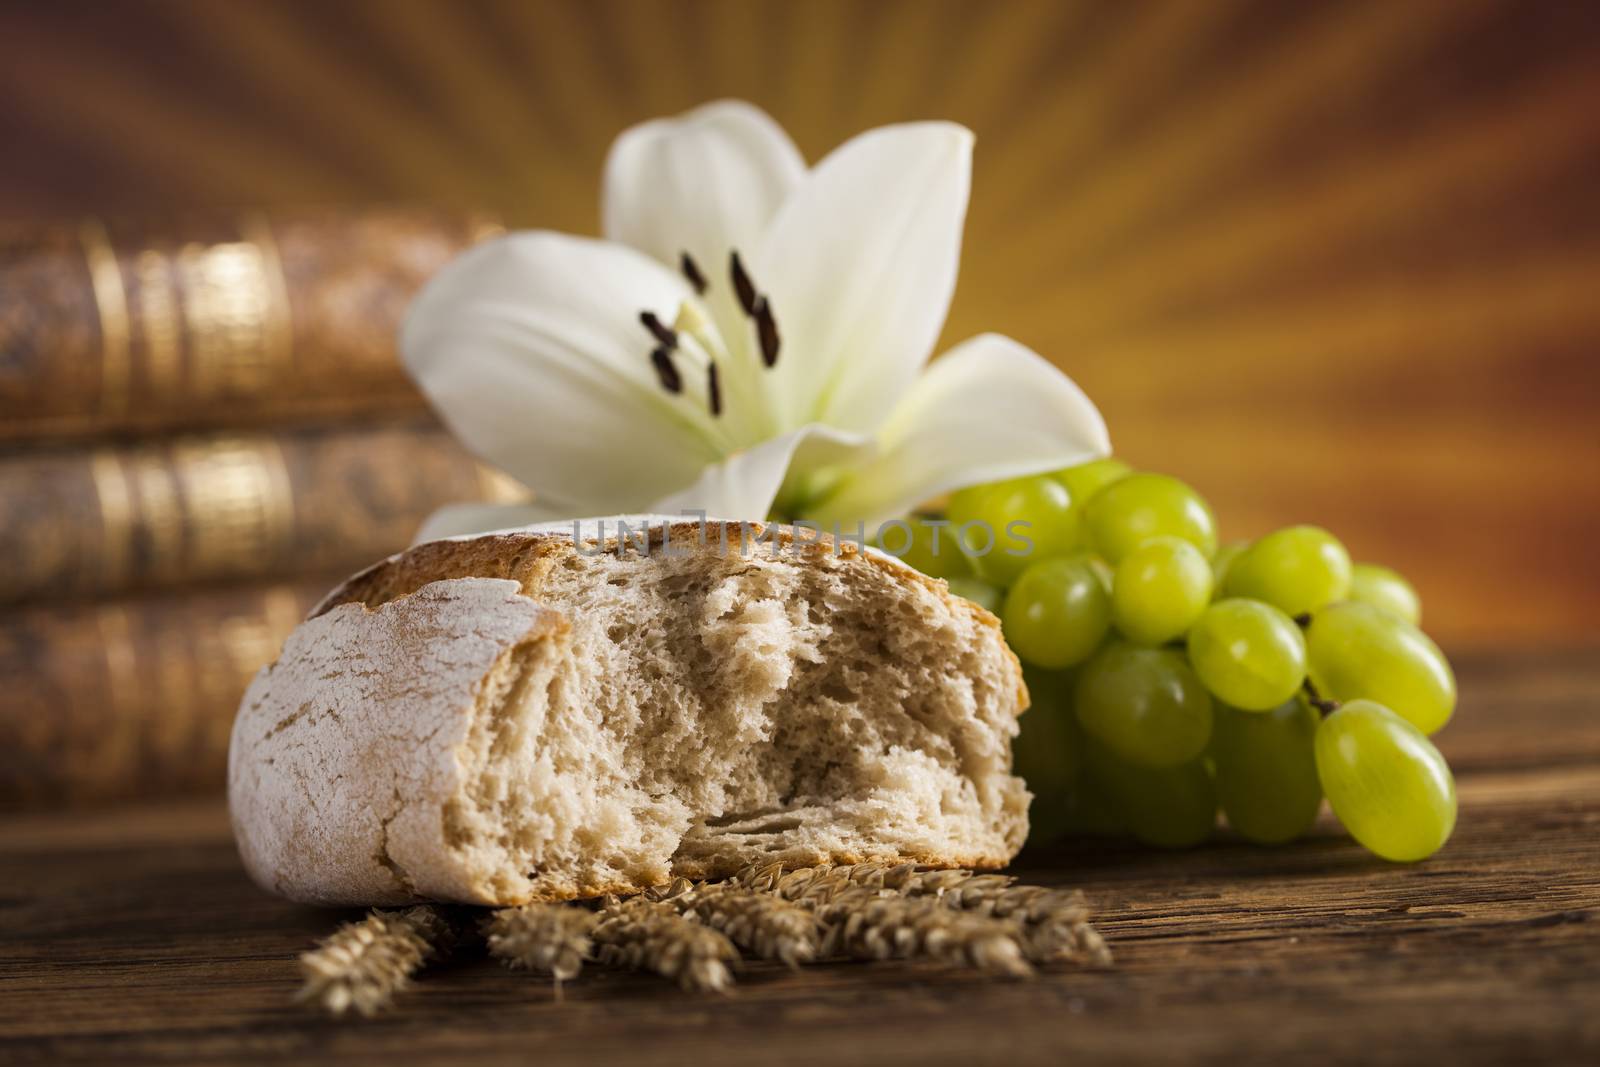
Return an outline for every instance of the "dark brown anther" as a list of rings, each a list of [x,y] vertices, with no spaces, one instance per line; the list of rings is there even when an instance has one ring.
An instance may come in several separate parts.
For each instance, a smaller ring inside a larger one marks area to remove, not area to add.
[[[672,360],[669,349],[664,345],[653,350],[650,358],[663,388],[669,393],[676,394],[682,392],[682,380],[678,370]]]
[[[730,254],[730,274],[740,306],[746,314],[752,316],[756,313],[757,293],[753,282],[745,270],[737,250]]]
[[[713,416],[720,416],[722,409],[722,402],[718,366],[715,362],[708,364],[708,377],[707,381],[709,409]]]
[[[645,327],[659,343],[669,349],[675,349],[678,344],[678,337],[676,332],[663,324],[655,313],[647,310],[640,313],[640,320]]]
[[[698,295],[703,295],[708,287],[707,281],[694,260],[686,250],[680,254],[680,270],[693,287]]]
[[[780,339],[776,323],[768,299],[764,296],[758,298],[755,315],[764,367],[770,368],[774,366],[779,355]]]

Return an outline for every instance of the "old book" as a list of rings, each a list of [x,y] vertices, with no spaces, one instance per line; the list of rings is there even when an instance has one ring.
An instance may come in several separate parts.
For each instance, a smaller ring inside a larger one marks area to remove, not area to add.
[[[325,211],[281,217],[252,213],[227,219],[135,224],[88,220],[75,225],[34,226],[0,232],[0,440],[95,435],[133,430],[229,425],[423,408],[421,399],[398,363],[394,339],[410,297],[430,275],[474,241],[499,229],[486,219],[418,210]]]
[[[275,658],[283,640],[332,582],[313,579],[299,584],[270,584],[130,599],[94,605],[43,606],[0,612],[0,780],[0,805],[80,801],[222,789],[230,725],[241,695],[257,669]]]
[[[481,500],[507,502],[523,495],[516,483],[480,464],[430,418],[344,429],[316,428],[276,433],[191,435],[131,444],[55,448],[0,454],[0,604],[109,597],[134,591],[226,580],[281,578],[353,569],[406,546],[427,514],[446,503]]]

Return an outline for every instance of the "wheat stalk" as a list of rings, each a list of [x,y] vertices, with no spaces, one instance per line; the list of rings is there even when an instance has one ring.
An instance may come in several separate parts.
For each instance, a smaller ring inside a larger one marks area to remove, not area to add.
[[[609,897],[598,913],[592,936],[601,963],[637,970],[648,970],[672,980],[687,991],[725,993],[733,984],[732,969],[740,960],[738,949],[726,935],[679,913],[678,907],[669,901],[638,897],[622,901]]]
[[[1081,892],[1017,885],[1013,877],[960,870],[918,870],[915,864],[871,862],[846,866],[805,868],[785,873],[775,865],[747,868],[734,877],[739,885],[768,889],[784,899],[818,909],[844,894],[862,890],[914,899],[929,899],[946,908],[1004,921],[1027,959],[1037,963],[1067,961],[1108,967],[1113,959],[1102,937],[1089,923],[1090,910]]]
[[[552,976],[559,996],[561,983],[577,976],[592,950],[592,931],[599,918],[596,913],[580,907],[557,904],[531,904],[526,906],[496,910],[485,920],[482,927],[490,953],[513,968],[525,968]]]
[[[1028,958],[1036,963],[1064,961],[1103,967],[1112,965],[1112,954],[1097,930],[1089,922],[1091,911],[1081,891],[1015,884],[1014,879],[993,875],[974,875],[947,881],[937,898],[948,906],[1013,922],[1020,927],[1020,941]]]
[[[817,913],[825,931],[824,952],[860,959],[925,958],[973,968],[985,974],[1024,977],[1033,974],[1016,937],[1015,924],[985,916],[954,911],[932,898],[904,896],[873,888],[857,886],[840,890],[818,906]]]
[[[1090,909],[1082,891],[1016,884],[1014,877],[992,874],[976,874],[963,870],[914,871],[908,874],[897,868],[888,877],[901,882],[900,892],[910,896],[930,896],[953,908],[1012,921],[1019,926],[1019,939],[1029,959],[1034,962],[1066,961],[1108,967],[1112,961],[1110,951],[1097,931],[1089,924]]]
[[[539,904],[496,910],[481,923],[491,953],[509,965],[552,975],[557,987],[578,975],[585,960],[658,973],[692,992],[728,992],[742,949],[750,955],[795,966],[830,955],[861,959],[931,959],[993,975],[1024,977],[1033,973],[1032,963],[1067,961],[1107,967],[1112,955],[1089,921],[1090,910],[1082,892],[1018,884],[1013,877],[961,870],[923,870],[910,863],[869,862],[788,870],[778,863],[749,866],[724,883],[695,883],[680,877],[629,900],[606,898],[597,911],[579,904]],[[298,995],[337,1015],[353,1010],[368,1017],[388,1005],[420,966],[446,950],[454,932],[442,913],[427,906],[399,911],[373,911],[360,922],[346,924],[300,960],[306,982]]]
[[[783,899],[775,894],[734,881],[696,884],[681,877],[648,892],[649,899],[669,904],[707,926],[724,934],[739,948],[757,958],[780,961],[793,969],[816,958],[821,934],[817,919],[810,909]]]
[[[336,1017],[350,1010],[368,1018],[389,1005],[395,994],[405,988],[412,974],[431,958],[442,953],[450,934],[449,925],[434,908],[415,907],[400,911],[373,911],[359,922],[345,923],[316,948],[301,955],[299,963],[305,980],[296,999],[315,1002]]]

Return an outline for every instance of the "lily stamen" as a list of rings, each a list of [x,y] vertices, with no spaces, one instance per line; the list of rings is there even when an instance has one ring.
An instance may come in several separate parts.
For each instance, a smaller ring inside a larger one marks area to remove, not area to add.
[[[676,332],[663,324],[654,312],[646,310],[640,313],[640,321],[659,343],[668,349],[675,349],[678,345],[678,338]]]
[[[718,365],[715,361],[708,363],[707,376],[708,401],[711,414],[716,417],[721,415],[722,405]]]
[[[759,292],[744,266],[737,250],[733,250],[730,255],[730,275],[742,310],[756,322],[763,365],[767,368],[774,366],[778,356],[780,340],[770,302],[766,295]]]
[[[755,316],[764,367],[770,368],[775,365],[779,353],[780,341],[775,320],[772,313],[770,302],[764,294],[758,300]]]
[[[676,394],[682,392],[682,381],[681,376],[672,360],[669,349],[663,345],[653,350],[650,358],[663,388],[669,393]]]
[[[680,270],[693,287],[698,295],[704,295],[708,287],[708,282],[696,263],[686,250],[680,254]]]
[[[730,255],[730,274],[739,303],[746,315],[754,316],[756,312],[757,291],[752,280],[746,271],[737,250],[733,250]]]
[[[694,300],[686,300],[681,303],[671,328],[662,322],[658,315],[648,310],[640,311],[639,320],[659,344],[651,353],[650,359],[663,389],[674,396],[683,392],[683,379],[673,356],[681,356],[693,365],[703,366],[707,377],[706,396],[707,407],[713,417],[721,416],[723,407],[718,359],[726,355],[710,321]]]

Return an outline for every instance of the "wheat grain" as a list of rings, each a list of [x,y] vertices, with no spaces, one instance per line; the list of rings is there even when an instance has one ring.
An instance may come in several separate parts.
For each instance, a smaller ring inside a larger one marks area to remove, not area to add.
[[[1089,922],[1090,910],[1082,892],[1019,884],[1013,877],[960,870],[922,870],[910,863],[870,862],[786,870],[778,863],[749,866],[724,883],[695,883],[680,877],[630,900],[605,899],[597,911],[580,904],[538,904],[497,910],[482,922],[490,953],[508,964],[551,975],[557,985],[578,975],[586,958],[624,968],[652,971],[693,992],[729,992],[741,953],[796,966],[828,955],[860,959],[931,959],[999,976],[1026,977],[1034,963],[1066,961],[1106,967],[1112,960],[1104,941]],[[373,911],[361,922],[346,924],[300,960],[306,982],[298,994],[337,1016],[351,1010],[367,1017],[386,1007],[421,965],[448,950],[454,931],[442,913],[428,906],[398,911]]]
[[[818,906],[818,916],[825,930],[823,952],[861,959],[927,958],[972,968],[987,974],[1022,977],[1033,974],[1016,937],[1016,924],[990,917],[956,911],[931,898],[905,896],[865,886],[853,886],[839,891]]]
[[[526,968],[552,977],[559,993],[561,983],[577,976],[592,950],[592,931],[598,920],[597,914],[584,908],[558,904],[532,904],[494,911],[482,925],[490,953],[514,968]]]
[[[724,934],[741,949],[757,958],[779,961],[793,968],[816,958],[820,937],[817,919],[810,909],[783,899],[768,889],[760,889],[736,880],[717,883],[693,883],[678,877],[666,885],[650,890],[646,895],[652,900],[669,904],[679,911]]]
[[[726,993],[733,984],[732,969],[740,960],[738,949],[726,935],[679,913],[677,906],[669,901],[640,897],[622,901],[608,898],[599,913],[592,935],[600,962],[629,969],[648,970],[677,982],[685,991]]]
[[[359,922],[347,923],[299,958],[304,981],[296,999],[315,1002],[336,1017],[350,1010],[370,1017],[390,1004],[395,994],[405,988],[412,974],[431,958],[442,953],[451,933],[447,921],[432,907],[414,907],[399,912],[372,911]]]
[[[1090,910],[1082,892],[1016,884],[1014,877],[976,873],[966,870],[918,870],[914,864],[864,863],[837,867],[804,868],[785,873],[771,865],[747,868],[734,877],[737,884],[769,888],[784,899],[818,909],[844,894],[863,890],[915,899],[930,899],[947,908],[1002,920],[1012,925],[1014,938],[1028,960],[1038,963],[1067,961],[1107,967],[1113,961],[1103,938],[1089,923]]]
[[[933,896],[949,907],[1015,922],[1019,927],[1019,939],[1029,959],[1036,962],[1066,961],[1108,967],[1113,959],[1100,934],[1089,924],[1090,908],[1081,891],[1017,884],[1013,877],[989,874],[977,875],[964,871],[930,871],[911,876],[902,892],[912,896]]]

